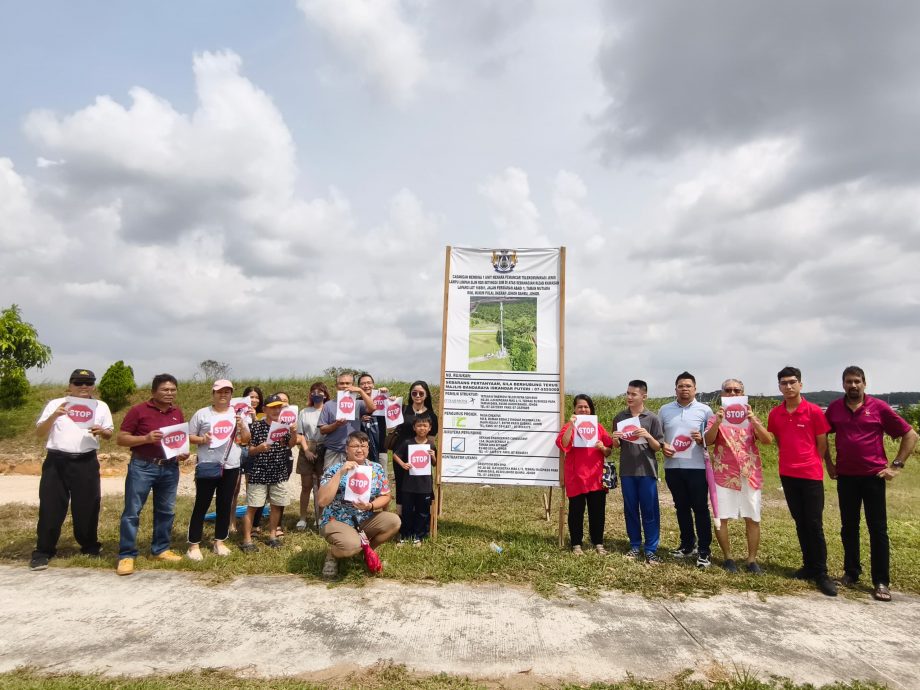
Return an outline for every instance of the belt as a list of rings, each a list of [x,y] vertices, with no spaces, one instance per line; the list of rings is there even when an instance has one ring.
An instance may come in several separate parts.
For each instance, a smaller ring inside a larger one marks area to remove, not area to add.
[[[150,459],[146,458],[142,458],[138,456],[132,456],[131,461],[138,461],[159,466],[163,466],[177,463],[176,458],[156,458]]]

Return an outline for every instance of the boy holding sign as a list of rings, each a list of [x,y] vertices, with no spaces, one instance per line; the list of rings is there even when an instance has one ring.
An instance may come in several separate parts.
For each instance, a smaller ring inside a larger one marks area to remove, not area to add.
[[[89,369],[78,369],[71,374],[67,397],[54,399],[46,405],[36,424],[36,434],[46,440],[47,455],[43,464],[39,490],[39,511],[36,546],[30,561],[30,570],[44,570],[55,553],[62,525],[66,517],[69,504],[72,514],[74,536],[84,554],[98,555],[101,547],[97,537],[101,493],[98,458],[99,438],[110,439],[114,430],[112,416],[106,403],[93,399],[95,376]]]
[[[414,437],[407,440],[394,450],[394,462],[407,472],[404,478],[404,500],[402,506],[402,527],[400,531],[402,540],[412,540],[417,547],[429,534],[431,515],[431,504],[434,498],[432,475],[432,467],[436,462],[436,452],[429,443],[429,435],[431,431],[431,420],[426,416],[417,416],[413,422]]]
[[[393,537],[400,528],[400,519],[396,514],[385,511],[391,500],[389,484],[385,471],[379,463],[368,461],[369,439],[365,433],[356,430],[346,438],[346,460],[329,467],[324,473],[316,497],[317,503],[323,510],[320,520],[320,532],[329,545],[322,571],[323,578],[334,578],[338,571],[338,559],[351,557],[361,552],[360,530],[366,534],[371,546],[375,547]]]

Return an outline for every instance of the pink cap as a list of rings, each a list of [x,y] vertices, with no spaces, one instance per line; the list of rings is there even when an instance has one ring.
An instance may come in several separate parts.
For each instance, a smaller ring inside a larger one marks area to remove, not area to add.
[[[212,391],[217,391],[224,388],[228,388],[233,389],[233,385],[231,381],[226,379],[221,379],[216,381],[215,381],[212,387]]]

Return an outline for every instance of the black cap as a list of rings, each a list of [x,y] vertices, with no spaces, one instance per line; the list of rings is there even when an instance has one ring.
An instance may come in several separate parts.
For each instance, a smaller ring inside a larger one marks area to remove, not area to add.
[[[268,396],[263,404],[263,407],[269,407],[286,404],[284,400],[281,395],[277,394],[273,394]]]
[[[76,369],[71,374],[69,380],[71,383],[77,381],[90,381],[95,384],[96,376],[92,371],[87,369]]]

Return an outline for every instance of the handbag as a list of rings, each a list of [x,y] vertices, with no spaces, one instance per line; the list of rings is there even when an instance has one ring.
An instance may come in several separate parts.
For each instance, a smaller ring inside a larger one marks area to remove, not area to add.
[[[615,463],[609,462],[604,464],[604,468],[602,478],[602,487],[607,490],[615,490],[618,486],[618,477],[616,471]]]
[[[395,451],[397,446],[398,433],[397,432],[397,428],[390,429],[386,434],[384,446],[385,450],[390,451]]]
[[[226,448],[222,458],[219,462],[196,463],[195,474],[195,479],[218,479],[222,477],[225,464],[229,456],[230,451],[234,445],[234,440],[230,439],[226,444]]]

